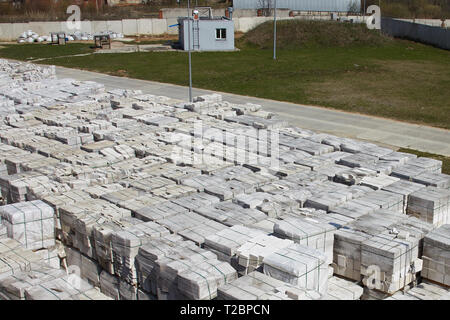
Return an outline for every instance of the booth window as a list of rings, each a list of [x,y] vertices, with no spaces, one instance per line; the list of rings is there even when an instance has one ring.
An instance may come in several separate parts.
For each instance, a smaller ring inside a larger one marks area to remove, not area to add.
[[[216,31],[216,39],[219,40],[225,40],[226,38],[226,29],[224,28],[217,28]]]

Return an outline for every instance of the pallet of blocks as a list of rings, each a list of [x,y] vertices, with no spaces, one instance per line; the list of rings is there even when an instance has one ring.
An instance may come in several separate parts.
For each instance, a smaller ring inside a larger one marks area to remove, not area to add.
[[[408,197],[408,202],[407,213],[411,215],[415,216],[424,221],[431,223],[437,227],[447,223],[450,219],[450,190],[440,189],[433,187],[428,187],[412,193]]]
[[[217,299],[220,300],[322,300],[322,295],[316,291],[297,287],[276,279],[257,271],[254,271],[250,273],[218,288]]]
[[[160,300],[184,299],[207,300],[215,298],[217,293],[217,287],[237,278],[237,272],[229,263],[217,260],[217,256],[210,251],[190,245],[179,252],[172,255],[159,258],[156,262],[156,271],[157,295]]]
[[[263,264],[264,259],[275,252],[281,249],[289,246],[294,243],[292,240],[285,239],[281,239],[273,236],[263,234],[250,239],[247,241],[236,250],[237,258],[237,269],[242,276],[248,273],[261,268]]]
[[[328,283],[327,292],[323,300],[359,300],[363,293],[363,287],[352,281],[341,278],[334,276],[328,279]]]
[[[337,230],[334,235],[333,262],[334,273],[345,278],[357,281],[362,280],[361,271],[361,247],[363,242],[369,239],[374,235],[388,229],[400,221],[406,219],[405,215],[394,212],[383,210],[377,210],[373,212],[362,216],[350,223],[344,228]]]
[[[158,259],[169,256],[174,256],[179,254],[186,250],[199,250],[200,248],[190,241],[183,241],[182,236],[172,237],[169,242],[167,239],[156,239],[140,247],[137,255],[135,261],[137,272],[139,287],[145,291],[156,296],[157,294],[157,283],[158,279],[157,274]]]
[[[156,239],[166,237],[170,237],[170,231],[164,227],[153,222],[142,222],[142,223],[134,225],[119,231],[113,232],[111,239],[111,243],[113,258],[114,271],[117,276],[133,285],[136,284],[137,276],[135,266],[135,257],[137,256],[139,248],[153,239]]]
[[[334,232],[336,231],[336,227],[326,222],[321,221],[321,220],[314,217],[288,216],[274,224],[274,234],[281,238],[293,240],[296,243],[304,245],[313,249],[320,250],[326,254],[326,263],[331,264],[333,260],[333,254]]]
[[[30,271],[19,271],[14,274],[0,279],[0,296],[5,300],[25,300],[25,290],[57,278],[65,276],[66,274],[65,270],[52,268],[44,264],[40,264],[38,268]]]
[[[38,284],[25,289],[25,300],[112,300],[75,274],[67,275],[64,271],[62,275],[50,280],[44,281]]]
[[[422,277],[431,281],[449,287],[450,285],[450,224],[445,224],[425,236],[424,240],[423,257],[422,255],[423,262]]]
[[[24,247],[21,243],[16,240],[8,238],[0,239],[0,278],[6,277],[14,274],[20,271],[25,271],[34,270],[40,267],[41,264],[45,262],[45,259],[43,259],[42,255]]]
[[[433,283],[424,281],[405,292],[400,291],[385,299],[386,300],[450,300],[450,289],[437,285]]]
[[[422,262],[419,258],[418,248],[420,239],[414,235],[406,231],[401,231],[397,233],[394,229],[376,235],[361,243],[361,274],[363,277],[362,283],[368,287],[388,294],[392,294],[408,285],[416,279],[416,273],[422,271]]]
[[[246,227],[240,225],[236,225],[220,231],[214,235],[207,236],[205,239],[204,248],[216,254],[219,260],[223,261],[228,262],[232,265],[237,268],[238,264],[237,257],[237,250],[243,245],[251,239],[263,235],[268,234],[262,231]]]
[[[24,202],[7,205],[0,207],[0,215],[2,220],[2,224],[7,228],[7,237],[17,240],[27,248],[33,250],[52,247],[55,246],[55,227],[54,212],[53,208],[42,201],[36,200],[37,201]]]
[[[325,254],[323,252],[298,244],[293,244],[287,247],[282,248],[263,258],[263,266],[264,274],[268,275],[273,278],[286,282],[294,286],[310,290],[314,290],[323,295],[326,294],[329,272]]]

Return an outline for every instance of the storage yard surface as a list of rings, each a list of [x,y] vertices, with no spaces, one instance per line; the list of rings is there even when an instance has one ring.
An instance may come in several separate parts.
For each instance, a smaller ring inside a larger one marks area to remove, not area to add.
[[[175,299],[208,300],[214,299],[339,300],[382,299],[398,300],[449,299],[450,275],[450,176],[442,173],[442,161],[400,152],[368,142],[310,130],[299,122],[292,123],[258,104],[203,91],[191,104],[176,98],[163,85],[98,75],[95,82],[66,78],[68,70],[0,60],[0,185],[3,204],[0,208],[0,299],[53,300],[170,300]],[[180,87],[172,87],[182,98]]]

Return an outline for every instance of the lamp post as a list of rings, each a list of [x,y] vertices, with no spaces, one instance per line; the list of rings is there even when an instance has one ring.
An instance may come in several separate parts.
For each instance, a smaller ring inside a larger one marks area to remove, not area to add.
[[[191,28],[190,5],[190,0],[188,0],[187,10],[188,14],[187,16],[188,18],[188,50],[189,70],[189,102],[193,102],[192,95],[192,77],[191,58]]]
[[[276,60],[276,11],[277,9],[276,0],[274,0],[274,34],[273,51],[273,59]]]

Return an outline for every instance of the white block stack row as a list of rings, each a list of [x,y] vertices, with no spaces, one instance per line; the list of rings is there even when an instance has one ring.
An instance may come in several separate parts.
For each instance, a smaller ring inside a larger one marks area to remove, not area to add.
[[[0,252],[0,277],[8,280],[0,288],[0,297],[23,299],[100,299],[105,297],[128,300],[169,299],[342,299],[355,300],[366,297],[395,297],[400,289],[407,289],[422,277],[448,286],[448,246],[446,242],[450,203],[449,176],[441,173],[441,161],[398,152],[372,144],[291,127],[282,119],[256,105],[227,103],[217,94],[198,97],[191,103],[144,93],[138,90],[107,89],[99,83],[55,78],[55,68],[0,61],[0,187],[2,197],[0,239],[6,245]],[[83,280],[80,293],[72,288],[59,289],[68,276],[59,267],[78,274]],[[27,283],[29,276],[40,280],[17,291],[18,282],[10,276],[24,271],[20,281]],[[35,275],[37,265],[49,268],[50,277]]]

